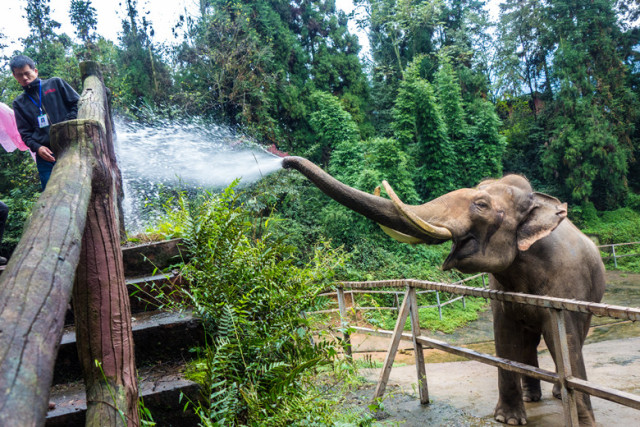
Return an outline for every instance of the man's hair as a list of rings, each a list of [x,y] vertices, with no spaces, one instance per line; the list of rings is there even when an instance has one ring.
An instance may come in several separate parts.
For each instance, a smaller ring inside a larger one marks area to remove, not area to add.
[[[19,69],[24,67],[27,65],[32,69],[36,68],[35,62],[29,57],[24,55],[18,55],[11,59],[9,63],[10,68],[12,73],[13,73],[15,69]]]

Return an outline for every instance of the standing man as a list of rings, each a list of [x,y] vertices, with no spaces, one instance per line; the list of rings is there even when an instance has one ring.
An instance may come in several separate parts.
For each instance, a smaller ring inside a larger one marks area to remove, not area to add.
[[[13,101],[13,106],[17,127],[22,139],[32,152],[36,153],[36,162],[43,191],[48,181],[55,163],[55,159],[51,150],[49,133],[50,125],[60,122],[77,118],[77,104],[80,96],[70,85],[60,78],[55,77],[45,80],[38,79],[38,71],[33,60],[26,56],[20,55],[13,58],[9,63],[13,76],[23,88],[24,92]]]

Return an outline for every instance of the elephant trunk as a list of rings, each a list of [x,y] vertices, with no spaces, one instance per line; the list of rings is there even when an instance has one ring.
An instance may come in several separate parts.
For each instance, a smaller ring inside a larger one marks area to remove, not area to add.
[[[348,208],[363,215],[381,225],[387,233],[391,230],[406,236],[414,238],[413,243],[439,244],[450,239],[451,235],[448,231],[439,227],[434,227],[412,214],[412,207],[398,204],[395,194],[390,195],[394,200],[387,199],[358,190],[344,184],[337,180],[310,161],[300,157],[291,156],[283,158],[283,167],[296,169],[308,178],[321,190],[330,197]],[[385,189],[389,192],[389,188]]]

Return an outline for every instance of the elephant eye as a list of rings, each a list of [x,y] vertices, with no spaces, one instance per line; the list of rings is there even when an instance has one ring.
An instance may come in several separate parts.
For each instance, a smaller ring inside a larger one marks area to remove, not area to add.
[[[478,200],[474,202],[474,204],[475,206],[481,209],[488,209],[489,207],[488,203],[483,200]]]

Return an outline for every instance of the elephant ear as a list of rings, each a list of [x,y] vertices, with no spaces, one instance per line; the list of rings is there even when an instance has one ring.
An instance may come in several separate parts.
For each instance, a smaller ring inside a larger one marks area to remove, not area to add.
[[[561,202],[554,197],[541,193],[534,192],[531,196],[531,203],[525,218],[520,224],[517,233],[517,239],[518,249],[522,251],[528,250],[532,244],[540,239],[549,235],[560,223],[567,215],[567,204]]]

